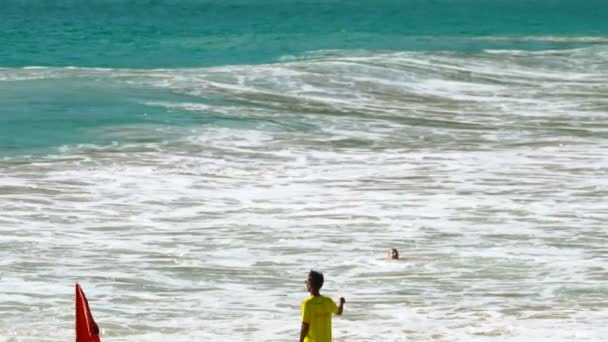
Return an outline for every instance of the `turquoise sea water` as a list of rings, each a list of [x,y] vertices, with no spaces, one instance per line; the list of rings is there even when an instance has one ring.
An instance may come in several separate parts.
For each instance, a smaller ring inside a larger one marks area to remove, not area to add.
[[[589,36],[605,34],[608,30],[604,14],[608,5],[602,0],[581,1],[563,0],[523,1],[444,0],[314,1],[279,1],[257,0],[222,1],[187,0],[181,1],[135,1],[113,0],[85,2],[76,1],[7,0],[3,5],[0,38],[5,45],[0,55],[1,66],[10,67],[35,65],[140,68],[180,67],[271,62],[282,56],[323,49],[455,50],[460,51],[475,51],[490,47],[545,48],[575,46],[548,42],[499,42],[490,40],[478,42],[467,40],[472,37],[515,36]]]
[[[166,92],[128,88],[104,78],[90,79],[64,69],[67,75],[54,79],[27,76],[24,70],[22,77],[7,75],[31,66],[63,68],[70,67],[133,69],[184,68],[267,63],[275,63],[284,58],[321,50],[362,51],[449,51],[471,53],[492,49],[544,50],[578,48],[607,42],[595,39],[608,33],[608,22],[603,14],[608,11],[608,4],[602,0],[580,1],[506,1],[502,0],[374,1],[140,1],[64,1],[10,0],[3,2],[0,14],[0,93],[0,154],[30,153],[65,144],[84,143],[108,143],[107,139],[96,135],[91,128],[113,124],[148,123],[182,124],[194,120],[188,113],[169,112],[144,106],[140,103],[153,96],[160,100],[173,96]]]
[[[303,281],[311,267],[326,272],[325,294],[348,299],[344,316],[334,320],[334,341],[552,342],[561,341],[604,341],[608,333],[608,237],[605,224],[608,220],[608,1],[530,0],[277,1],[0,0],[0,342],[73,341],[73,283],[81,282],[106,342],[293,341],[299,336],[299,302],[306,297]],[[402,260],[385,260],[387,250],[398,247]]]

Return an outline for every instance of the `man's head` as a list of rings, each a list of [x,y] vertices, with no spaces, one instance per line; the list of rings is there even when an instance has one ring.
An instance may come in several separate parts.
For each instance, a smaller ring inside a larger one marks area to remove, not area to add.
[[[307,290],[312,293],[315,292],[319,291],[322,287],[324,282],[324,277],[322,273],[312,270],[308,273],[308,278],[306,282],[307,286]]]

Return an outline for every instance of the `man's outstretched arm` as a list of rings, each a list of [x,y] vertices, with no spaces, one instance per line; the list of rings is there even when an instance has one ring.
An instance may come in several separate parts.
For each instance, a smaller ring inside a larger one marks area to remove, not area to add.
[[[300,342],[304,342],[304,340],[307,334],[308,334],[309,328],[309,323],[302,322],[300,334]]]
[[[338,309],[336,313],[337,315],[341,315],[343,312],[343,310],[345,302],[345,298],[343,297],[340,298],[340,303],[338,307]]]

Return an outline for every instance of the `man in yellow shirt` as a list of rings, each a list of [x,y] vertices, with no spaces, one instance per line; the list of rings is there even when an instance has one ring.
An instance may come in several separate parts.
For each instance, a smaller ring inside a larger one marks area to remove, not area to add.
[[[324,282],[324,277],[322,273],[311,270],[306,281],[307,289],[311,296],[304,300],[301,305],[302,311],[302,323],[299,342],[332,342],[332,314],[342,315],[345,300],[342,296],[338,307],[331,298],[323,296],[319,292]]]

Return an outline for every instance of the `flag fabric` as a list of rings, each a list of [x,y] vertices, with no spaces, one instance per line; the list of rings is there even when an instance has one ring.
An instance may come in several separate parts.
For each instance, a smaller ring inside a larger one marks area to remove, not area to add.
[[[75,314],[76,342],[101,342],[99,335],[99,330],[98,326],[95,322],[89,308],[88,302],[79,284],[76,282],[76,301],[75,306],[76,310]]]

